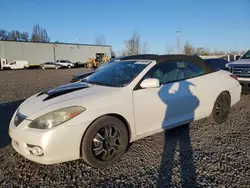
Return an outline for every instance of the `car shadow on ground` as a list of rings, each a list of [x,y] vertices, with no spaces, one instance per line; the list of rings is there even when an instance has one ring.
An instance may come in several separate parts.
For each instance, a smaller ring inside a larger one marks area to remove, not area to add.
[[[193,152],[190,139],[189,126],[186,122],[185,124],[179,127],[174,128],[166,130],[165,134],[163,150],[161,162],[159,170],[159,174],[156,187],[171,187],[177,183],[181,184],[181,187],[198,187],[196,180],[196,168],[193,159]],[[193,87],[192,83],[185,81],[181,81],[178,88],[175,93],[170,94],[169,91],[172,85],[167,83],[168,87],[162,86],[158,94],[161,99],[166,105],[166,111],[164,120],[161,127],[165,126],[170,121],[174,121],[178,120],[178,122],[182,115],[190,114],[188,116],[190,121],[194,120],[195,109],[199,106],[199,101],[197,97],[193,95],[193,94],[190,90],[189,86]],[[178,180],[172,178],[177,176],[175,174],[180,174]],[[166,99],[166,95],[168,96]]]
[[[12,102],[6,103],[4,103],[0,104],[0,148],[2,148],[9,144],[10,142],[10,138],[8,132],[9,123],[15,111],[18,107],[23,101],[24,100],[21,100]]]

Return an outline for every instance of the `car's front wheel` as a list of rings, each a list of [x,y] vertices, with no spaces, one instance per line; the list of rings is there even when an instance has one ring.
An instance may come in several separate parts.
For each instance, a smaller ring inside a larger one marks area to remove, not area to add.
[[[210,116],[210,121],[213,123],[221,124],[225,122],[228,118],[230,111],[231,101],[229,93],[225,92],[222,92],[217,98],[214,104],[213,111],[212,109],[212,114]]]
[[[92,123],[84,135],[82,140],[81,151],[82,157],[85,162],[93,167],[98,168],[103,168],[112,165],[121,159],[127,148],[128,144],[128,131],[124,123],[120,120],[116,118],[109,116],[103,116]]]

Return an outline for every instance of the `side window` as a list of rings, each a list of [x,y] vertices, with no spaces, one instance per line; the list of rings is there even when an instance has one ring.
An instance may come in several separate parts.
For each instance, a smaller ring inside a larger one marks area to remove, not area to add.
[[[145,78],[155,78],[159,79],[160,83],[161,84],[165,84],[167,83],[185,79],[185,72],[186,64],[184,61],[180,60],[174,60],[172,61],[162,62],[153,67],[145,76]]]
[[[205,74],[205,71],[202,69],[203,68],[193,63],[187,62],[186,63],[186,74],[187,78],[190,78],[198,76]]]

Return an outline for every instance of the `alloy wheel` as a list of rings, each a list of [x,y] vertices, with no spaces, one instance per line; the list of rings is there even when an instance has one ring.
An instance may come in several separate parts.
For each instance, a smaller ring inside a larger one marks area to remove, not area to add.
[[[97,158],[102,161],[109,161],[113,159],[120,151],[122,147],[123,143],[119,129],[112,125],[108,125],[99,130],[94,137],[92,143],[92,149],[93,155]]]
[[[226,119],[229,113],[229,103],[226,97],[222,97],[217,101],[216,106],[216,115],[219,120],[222,121]]]

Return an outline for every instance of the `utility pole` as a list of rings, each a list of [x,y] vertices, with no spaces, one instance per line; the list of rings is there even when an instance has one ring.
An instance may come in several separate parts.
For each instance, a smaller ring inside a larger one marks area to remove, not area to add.
[[[178,54],[182,53],[181,52],[180,45],[180,35],[181,31],[179,30],[177,31],[176,31],[178,35]]]

